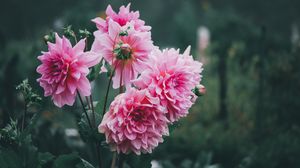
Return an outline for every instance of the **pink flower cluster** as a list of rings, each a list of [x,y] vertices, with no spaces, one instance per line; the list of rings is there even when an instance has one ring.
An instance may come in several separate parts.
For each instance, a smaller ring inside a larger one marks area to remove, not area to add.
[[[43,75],[38,80],[45,91],[45,96],[52,96],[54,104],[60,107],[66,104],[73,105],[77,91],[84,96],[89,96],[91,93],[91,87],[87,77],[90,67],[100,63],[101,58],[104,60],[103,64],[109,64],[114,71],[113,82],[113,88],[126,87],[125,93],[119,94],[111,104],[98,128],[100,133],[104,133],[106,137],[106,141],[114,151],[125,153],[133,152],[137,154],[146,153],[151,153],[153,149],[163,142],[163,136],[169,136],[168,125],[187,115],[189,110],[194,103],[197,97],[193,90],[199,90],[201,80],[202,64],[194,60],[190,53],[190,46],[182,55],[179,50],[171,49],[166,49],[161,51],[158,47],[154,46],[151,37],[151,26],[146,26],[144,21],[139,18],[139,11],[130,11],[130,4],[127,6],[122,6],[117,14],[109,5],[106,10],[106,18],[96,18],[92,20],[96,25],[98,30],[94,32],[95,39],[93,43],[90,51],[84,51],[85,44],[84,39],[77,43],[73,48],[68,40],[64,36],[62,39],[56,34],[56,44],[48,43],[49,52],[45,52],[38,59],[43,63],[37,68],[37,72]],[[102,71],[106,71],[103,65]]]
[[[145,26],[143,21],[139,19],[139,12],[130,12],[130,3],[127,7],[121,6],[118,14],[114,12],[110,5],[106,8],[106,19],[98,18],[92,19],[96,24],[98,31],[94,32],[95,40],[92,46],[92,51],[94,52],[101,53],[104,58],[112,67],[115,70],[115,74],[113,78],[113,87],[115,89],[124,85],[128,88],[130,87],[130,81],[136,78],[138,74],[144,69],[150,53],[154,47],[151,38],[150,26]]]

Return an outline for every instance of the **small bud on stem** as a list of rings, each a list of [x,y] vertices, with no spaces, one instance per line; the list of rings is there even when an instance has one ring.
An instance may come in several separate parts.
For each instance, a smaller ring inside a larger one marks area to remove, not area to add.
[[[205,86],[204,86],[200,84],[196,86],[193,90],[193,91],[197,96],[201,96],[205,95],[206,91],[206,90]]]

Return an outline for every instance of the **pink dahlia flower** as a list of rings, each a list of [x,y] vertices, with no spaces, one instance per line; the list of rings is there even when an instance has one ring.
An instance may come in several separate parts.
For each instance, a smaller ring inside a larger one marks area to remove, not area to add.
[[[118,13],[115,12],[109,4],[106,10],[106,12],[107,17],[104,19],[98,17],[92,20],[96,25],[100,32],[105,33],[109,31],[108,24],[109,20],[111,19],[117,23],[121,26],[127,25],[126,24],[129,22],[133,22],[134,27],[133,28],[138,31],[150,31],[151,29],[151,27],[149,26],[145,26],[145,22],[139,18],[140,15],[138,11],[130,11],[130,4],[129,4],[125,7],[126,6],[121,6]]]
[[[196,96],[192,90],[199,84],[201,80],[202,64],[199,62],[193,60],[192,56],[189,55],[190,46],[183,54],[179,54],[178,50],[171,49],[167,49],[162,51],[158,50],[153,51],[150,56],[150,60],[148,68],[144,70],[139,78],[133,81],[135,86],[141,89],[148,89],[152,96],[159,97],[161,105],[167,108],[167,112],[166,117],[172,122],[176,121],[180,118],[186,116],[190,107],[191,107],[194,102]]]
[[[146,63],[148,59],[149,54],[153,48],[153,44],[151,38],[151,32],[139,32],[132,28],[134,24],[131,22],[122,27],[116,22],[112,20],[109,20],[108,25],[109,29],[108,33],[102,33],[98,31],[94,32],[95,40],[90,51],[101,53],[106,61],[112,66],[112,69],[115,69],[115,74],[113,78],[113,88],[117,88],[123,85],[125,85],[127,88],[131,86],[130,80],[135,79],[140,71],[146,67]]]
[[[48,52],[42,52],[42,55],[37,58],[43,63],[37,67],[37,72],[42,75],[37,81],[38,81],[43,88],[45,92],[44,93],[45,96],[52,96],[53,101],[56,106],[61,107],[66,104],[71,106],[74,102],[76,97],[76,89],[84,96],[89,96],[91,93],[91,87],[89,81],[86,76],[89,72],[88,68],[93,66],[99,63],[101,58],[97,54],[90,52],[84,52],[85,44],[85,39],[80,40],[73,48],[69,40],[64,37],[60,38],[56,33],[56,43],[48,43]]]
[[[158,146],[159,143],[163,142],[163,135],[168,135],[169,133],[167,125],[168,121],[164,113],[164,109],[159,105],[159,100],[149,95],[148,90],[138,90],[131,88],[124,93],[117,96],[111,104],[109,111],[105,114],[101,123],[98,128],[99,132],[104,133],[106,137],[106,142],[111,145],[113,151],[125,153],[133,152],[137,154],[146,153],[151,153],[154,148]]]

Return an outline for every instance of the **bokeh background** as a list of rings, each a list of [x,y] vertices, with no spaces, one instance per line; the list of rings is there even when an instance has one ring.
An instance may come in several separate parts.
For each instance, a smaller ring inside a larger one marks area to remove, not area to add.
[[[130,158],[132,162],[136,162],[137,167],[143,167],[142,161],[152,161],[153,167],[182,168],[300,168],[300,162],[300,31],[300,0],[228,0],[224,1],[214,0],[115,0],[111,1],[89,0],[25,0],[2,0],[0,8],[0,125],[1,129],[9,122],[9,118],[20,118],[24,104],[22,97],[14,88],[24,79],[28,78],[35,91],[42,95],[42,90],[36,81],[38,75],[35,69],[39,63],[37,58],[41,50],[47,50],[42,36],[52,31],[62,32],[63,26],[72,25],[74,30],[86,28],[91,31],[97,30],[95,26],[90,20],[98,16],[103,16],[106,7],[109,3],[116,11],[122,5],[126,5],[131,1],[131,8],[140,11],[141,17],[148,25],[152,26],[152,36],[154,43],[162,48],[172,47],[179,48],[183,51],[190,44],[194,58],[204,62],[203,78],[202,82],[206,87],[207,92],[205,96],[199,98],[187,117],[170,127],[171,135],[150,155]],[[78,106],[59,109],[53,106],[49,98],[43,98],[42,105],[29,110],[31,116],[38,111],[42,113],[35,129],[33,141],[40,151],[47,151],[54,155],[76,152],[90,162],[94,160],[93,149],[83,142],[76,131],[78,118],[81,112]],[[93,83],[95,99],[101,101],[107,84],[106,75],[102,75]],[[116,93],[111,92],[110,101]],[[104,149],[103,156],[108,155]]]

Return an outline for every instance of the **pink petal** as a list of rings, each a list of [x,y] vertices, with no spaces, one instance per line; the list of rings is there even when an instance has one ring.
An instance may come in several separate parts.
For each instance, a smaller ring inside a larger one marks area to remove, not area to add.
[[[82,96],[90,96],[91,92],[91,86],[88,79],[85,77],[81,77],[79,81],[77,83],[77,87],[79,91]]]
[[[90,67],[94,66],[99,63],[100,63],[102,57],[99,53],[91,52],[86,52],[80,56],[79,61],[85,65],[85,66]]]
[[[81,53],[84,51],[85,47],[86,39],[81,39],[73,48],[73,52],[76,54]]]

